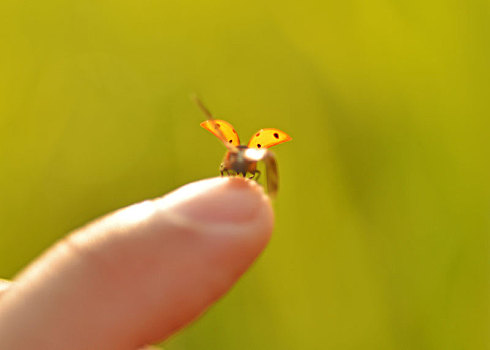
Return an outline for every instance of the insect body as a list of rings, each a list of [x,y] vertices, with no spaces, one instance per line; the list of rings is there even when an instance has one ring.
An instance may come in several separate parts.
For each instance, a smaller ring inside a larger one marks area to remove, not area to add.
[[[220,171],[221,175],[228,174],[226,175],[235,174],[245,176],[249,173],[256,181],[260,176],[260,172],[257,168],[257,162],[264,161],[267,175],[267,188],[270,196],[275,196],[278,189],[278,171],[275,156],[268,148],[277,144],[291,140],[290,136],[284,132],[274,128],[261,129],[251,138],[247,145],[241,145],[238,135],[232,125],[223,120],[216,120],[200,101],[195,99],[199,106],[210,119],[199,124],[219,138],[228,149],[220,166]]]

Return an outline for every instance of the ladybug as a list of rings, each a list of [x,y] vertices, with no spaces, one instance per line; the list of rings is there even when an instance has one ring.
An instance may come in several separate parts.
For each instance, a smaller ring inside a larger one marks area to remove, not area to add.
[[[261,174],[257,167],[258,161],[264,161],[267,175],[267,187],[269,195],[273,197],[277,194],[278,188],[278,172],[276,159],[274,153],[269,150],[269,147],[288,141],[292,139],[287,133],[275,128],[267,128],[257,131],[250,139],[247,145],[241,145],[238,134],[231,124],[223,120],[214,119],[212,115],[199,99],[196,98],[196,103],[209,119],[199,124],[204,128],[212,133],[223,143],[227,150],[220,166],[220,172],[222,176],[226,173],[228,175],[241,175],[244,177],[251,173],[250,179],[258,180]]]

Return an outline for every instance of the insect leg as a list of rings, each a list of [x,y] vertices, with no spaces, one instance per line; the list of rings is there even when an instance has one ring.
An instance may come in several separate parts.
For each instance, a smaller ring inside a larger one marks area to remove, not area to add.
[[[260,177],[261,173],[261,171],[257,170],[255,170],[255,171],[250,178],[251,179],[255,179],[253,180],[258,181]]]

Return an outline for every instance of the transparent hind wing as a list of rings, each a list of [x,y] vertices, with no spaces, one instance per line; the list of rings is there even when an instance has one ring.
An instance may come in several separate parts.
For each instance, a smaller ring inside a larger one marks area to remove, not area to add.
[[[267,187],[269,196],[273,198],[276,197],[278,191],[279,185],[279,180],[278,169],[276,159],[274,154],[269,150],[264,158],[266,168],[267,178]]]
[[[278,169],[276,159],[274,153],[266,149],[262,149],[250,148],[245,151],[245,156],[248,160],[257,162],[260,161],[264,161],[266,170],[267,191],[270,197],[273,198],[277,195],[279,184],[279,180]]]

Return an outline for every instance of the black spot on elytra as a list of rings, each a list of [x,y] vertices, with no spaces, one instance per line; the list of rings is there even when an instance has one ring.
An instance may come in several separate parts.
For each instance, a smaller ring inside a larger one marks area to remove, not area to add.
[[[232,140],[230,138],[229,143],[232,143]]]
[[[257,148],[261,148],[261,144],[257,144]]]
[[[279,134],[278,133],[274,133],[273,135],[277,140],[279,138]]]
[[[218,127],[220,127],[222,126],[218,123],[216,123],[217,128]]]

